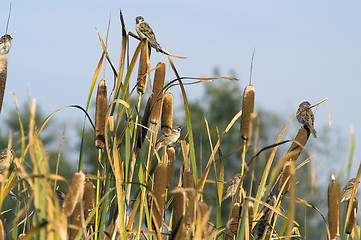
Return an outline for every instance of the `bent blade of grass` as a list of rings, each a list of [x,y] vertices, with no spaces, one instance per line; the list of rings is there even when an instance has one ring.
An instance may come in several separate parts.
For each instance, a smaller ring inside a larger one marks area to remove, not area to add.
[[[178,80],[181,90],[184,103],[184,105],[186,117],[187,126],[189,143],[190,149],[191,160],[192,164],[192,168],[195,180],[195,183],[197,186],[198,182],[198,178],[196,161],[194,144],[193,137],[193,133],[190,116],[189,107],[187,97],[184,86],[176,69],[170,56],[167,56],[170,64]]]

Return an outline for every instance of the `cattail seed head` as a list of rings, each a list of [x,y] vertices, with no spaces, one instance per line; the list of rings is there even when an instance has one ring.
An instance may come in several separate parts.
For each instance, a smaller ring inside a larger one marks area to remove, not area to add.
[[[107,111],[108,107],[107,102],[107,88],[105,80],[104,79],[99,82],[98,87],[96,98],[96,103],[95,124],[95,144],[97,148],[104,148],[105,142],[105,128],[107,116]]]
[[[188,208],[189,209],[187,221],[186,220],[187,225],[191,225],[194,221],[194,219],[195,213],[194,215],[195,207],[195,201],[194,199],[192,204],[192,200],[192,199],[195,193],[195,189],[194,191],[187,191],[186,193],[188,201],[188,204],[191,204]],[[192,189],[194,189],[195,185],[195,183],[193,173],[189,171],[185,171],[183,174],[183,188]]]
[[[150,121],[151,123],[156,124],[159,122],[162,104],[162,99],[163,95],[162,93],[164,85],[165,75],[165,64],[161,62],[157,64],[157,68],[155,72],[153,88],[152,95],[152,105],[151,103],[152,108],[151,112]]]
[[[290,182],[290,178],[291,164],[292,164],[291,161],[287,161],[284,165],[282,171],[279,183],[279,191],[281,191],[282,190],[282,194],[286,194],[289,189]],[[281,189],[283,188],[283,190]]]
[[[8,60],[6,56],[7,55],[0,55],[0,112],[1,112],[3,101],[4,94],[5,90],[5,88],[7,77],[7,66]]]
[[[173,180],[174,171],[175,157],[175,149],[172,147],[168,147],[166,152],[167,154],[167,188],[170,188],[172,186]]]
[[[68,190],[65,196],[63,204],[63,210],[67,216],[71,215],[74,209],[78,199],[83,195],[84,186],[85,176],[83,172],[78,172],[74,174],[68,187]]]
[[[173,126],[173,111],[174,99],[173,94],[169,93],[165,93],[163,98],[163,102],[161,120],[161,129],[163,134],[165,135],[169,135]]]
[[[351,199],[347,205],[352,204],[351,214],[347,224],[346,231],[347,234],[351,234],[354,227],[357,219],[358,201],[355,197],[352,202]]]
[[[152,102],[152,97],[151,95],[148,99],[144,112],[143,116],[141,119],[141,127],[140,125],[137,129],[137,147],[140,148],[141,148],[146,137],[148,129],[147,128],[149,127],[150,123],[151,106]]]
[[[173,215],[172,232],[172,236],[177,236],[177,239],[185,239],[186,229],[184,225],[185,224],[181,224],[183,218],[184,218],[186,210],[187,202],[187,197],[185,193],[181,187],[178,187],[174,190],[176,191],[173,196],[174,197],[173,204]]]
[[[340,236],[341,222],[341,194],[340,187],[336,180],[332,179],[332,180],[328,187],[328,211],[329,209],[328,217],[331,239],[333,239]]]
[[[140,53],[139,65],[138,72],[137,85],[137,89],[138,93],[140,93],[144,94],[146,87],[148,76],[149,68],[150,68],[149,64],[148,43],[147,39],[142,40],[144,41],[143,46]]]
[[[251,124],[252,119],[251,116],[254,111],[254,107],[255,91],[254,87],[252,85],[248,85],[244,90],[242,106],[241,130],[241,137],[246,140],[247,140],[251,137],[252,133]]]
[[[82,226],[82,222],[81,215],[82,217],[81,210],[82,210],[81,201],[77,201],[76,205],[73,212],[71,216],[71,224],[75,227],[70,229],[70,233],[69,238],[70,240],[75,239],[80,230]]]
[[[201,225],[202,229],[202,239],[207,239],[208,231],[208,221],[209,215],[208,213],[209,209],[207,204],[201,201],[197,203],[197,205],[196,218],[199,219],[202,224],[204,223],[204,225]]]
[[[86,181],[84,184],[84,213],[86,219],[87,219],[94,209],[95,205],[95,188],[94,184],[90,181]],[[95,221],[94,215],[93,215],[89,223],[90,225],[94,225]]]
[[[254,213],[254,203],[250,201],[248,201],[248,211],[249,225],[250,233],[252,228],[253,223]]]
[[[240,216],[242,209],[241,203],[235,203],[232,207],[231,214],[231,218],[229,227],[227,227],[225,238],[226,240],[230,240],[235,238],[233,237],[237,234],[239,221],[240,220]]]
[[[288,160],[291,160],[296,161],[300,154],[302,150],[306,145],[307,142],[310,135],[309,131],[307,131],[303,126],[299,129],[298,133],[295,138],[288,151],[293,153],[291,158]]]
[[[153,212],[158,227],[161,228],[163,219],[164,211],[165,194],[167,179],[167,168],[166,164],[162,163],[158,163],[155,169],[154,174],[154,182],[153,187],[154,201],[156,201],[156,204],[153,203]]]

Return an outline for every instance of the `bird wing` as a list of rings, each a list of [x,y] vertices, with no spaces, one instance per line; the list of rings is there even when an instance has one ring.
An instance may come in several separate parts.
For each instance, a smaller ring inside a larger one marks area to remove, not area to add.
[[[156,42],[155,35],[152,29],[149,25],[148,23],[144,22],[143,22],[139,24],[139,29],[146,38],[150,41],[154,39]]]

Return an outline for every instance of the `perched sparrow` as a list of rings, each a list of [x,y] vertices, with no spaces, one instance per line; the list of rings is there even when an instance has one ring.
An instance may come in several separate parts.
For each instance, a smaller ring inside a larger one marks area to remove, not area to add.
[[[317,138],[317,135],[313,125],[314,123],[314,116],[312,111],[310,107],[312,105],[307,101],[305,101],[300,104],[298,109],[297,112],[297,120],[302,124],[308,128],[311,132],[314,138]]]
[[[150,45],[158,52],[162,49],[161,48],[159,44],[158,44],[156,40],[155,35],[152,29],[147,22],[145,22],[143,17],[139,16],[136,19],[136,30],[138,34],[141,39],[147,39]]]
[[[9,148],[5,148],[0,154],[0,175],[6,167],[10,165],[10,164],[13,159],[13,152],[15,151],[11,150],[7,149]],[[7,158],[11,159],[10,160],[9,163],[7,163]]]
[[[171,133],[168,135],[162,135],[158,140],[156,143],[155,148],[157,152],[160,148],[161,148],[165,146],[170,146],[177,142],[178,138],[180,137],[180,133],[182,129],[182,127],[178,125],[174,126],[173,127]]]
[[[12,38],[11,35],[7,34],[6,34],[0,38],[0,55],[6,55],[9,51],[11,47],[11,42]]]
[[[222,199],[222,201],[223,201],[231,196],[233,196],[236,192],[239,185],[240,181],[242,177],[240,173],[237,173],[229,182],[226,191],[225,195]]]
[[[351,178],[353,179],[350,179],[343,189],[341,195],[341,202],[349,200],[351,198],[352,190],[354,186],[354,184],[356,180],[356,178]],[[356,190],[355,195],[357,192],[357,187]]]

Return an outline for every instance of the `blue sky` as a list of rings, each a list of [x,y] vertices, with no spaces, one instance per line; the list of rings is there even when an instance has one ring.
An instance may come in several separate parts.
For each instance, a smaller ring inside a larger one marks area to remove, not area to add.
[[[182,76],[210,77],[215,66],[220,67],[222,75],[228,75],[230,69],[234,69],[241,81],[234,85],[242,90],[248,82],[250,60],[254,47],[256,51],[254,63],[253,81],[256,91],[256,106],[285,115],[287,120],[295,113],[299,104],[306,99],[313,104],[328,96],[332,117],[332,126],[329,131],[339,130],[348,142],[350,124],[354,124],[356,137],[356,170],[360,157],[360,145],[357,140],[361,135],[360,110],[358,106],[361,102],[361,30],[361,3],[357,1],[231,1],[224,2],[212,1],[135,1],[63,1],[22,1],[12,1],[12,13],[8,33],[14,33],[11,52],[7,55],[9,59],[8,76],[4,106],[0,119],[4,119],[6,111],[15,107],[10,92],[14,92],[21,103],[28,100],[28,89],[46,114],[66,105],[73,104],[85,105],[92,77],[101,53],[101,49],[95,27],[104,37],[110,13],[112,18],[109,39],[109,51],[114,64],[118,64],[121,36],[118,9],[122,9],[128,30],[135,32],[135,16],[142,15],[155,31],[158,42],[174,54],[189,57],[185,60],[175,60],[176,67]],[[328,124],[329,114],[326,102],[317,109],[315,126],[316,130]],[[5,31],[10,0],[1,0],[0,5],[0,33]],[[74,110],[68,110],[57,114],[57,119],[82,119],[82,114]],[[187,88],[189,98],[198,98],[202,86]],[[152,60],[153,67],[163,56],[153,53]],[[112,77],[108,75],[108,86],[112,87]],[[131,38],[131,49],[138,43]],[[297,125],[296,121],[291,124]]]

